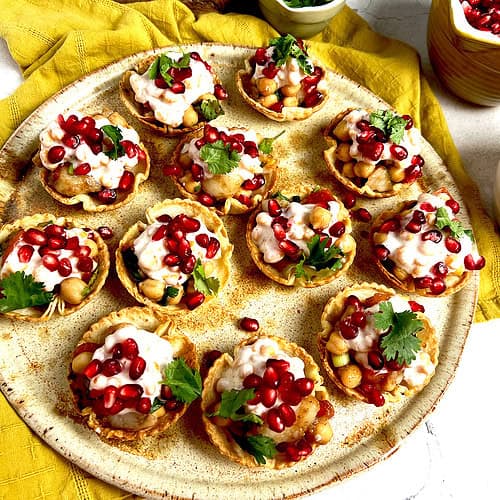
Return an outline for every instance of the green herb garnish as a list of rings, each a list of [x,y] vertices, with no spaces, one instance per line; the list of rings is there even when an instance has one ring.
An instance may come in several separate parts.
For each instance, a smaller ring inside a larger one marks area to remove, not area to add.
[[[190,53],[185,53],[178,62],[174,60],[165,54],[163,54],[156,58],[152,65],[150,67],[148,71],[148,77],[152,80],[156,79],[160,75],[165,81],[169,87],[173,84],[174,80],[172,76],[167,72],[172,68],[185,68],[189,67],[190,57]]]
[[[330,2],[332,0],[284,0],[288,7],[292,8],[311,7],[323,5]]]
[[[327,246],[327,238],[321,240],[319,235],[315,234],[311,240],[307,244],[309,251],[309,257],[304,255],[296,266],[295,273],[296,278],[304,277],[308,277],[306,270],[304,268],[304,264],[313,267],[317,270],[325,269],[329,269],[333,271],[340,269],[342,267],[342,263],[341,259],[344,255],[341,249],[332,244],[328,249]]]
[[[126,268],[130,274],[134,281],[139,282],[143,281],[145,276],[140,269],[138,263],[138,259],[135,253],[131,247],[122,250],[122,257]]]
[[[421,341],[415,334],[424,328],[423,322],[417,318],[416,313],[409,311],[395,313],[391,302],[388,301],[379,303],[379,312],[374,314],[375,323],[375,327],[382,331],[388,331],[388,333],[382,337],[381,345],[384,355],[387,360],[391,360],[395,359],[400,364],[406,363],[408,365],[416,358],[416,354],[420,349],[421,345]]]
[[[227,174],[237,167],[241,158],[240,154],[231,149],[231,145],[225,143],[220,139],[212,143],[207,143],[200,148],[200,157],[207,165],[209,171],[213,174]]]
[[[223,109],[220,103],[217,99],[206,99],[201,102],[200,107],[201,114],[204,116],[207,121],[215,120],[217,117],[225,114]]]
[[[370,124],[382,130],[384,133],[393,143],[398,144],[403,140],[404,132],[407,122],[405,119],[389,110],[378,110],[370,114]]]
[[[273,59],[278,67],[286,63],[287,59],[292,57],[296,58],[300,68],[308,75],[312,74],[314,68],[307,56],[306,52],[300,47],[296,38],[290,34],[275,38],[270,40],[270,46],[274,46],[275,48],[273,55]]]
[[[73,164],[70,164],[67,169],[69,175],[73,175],[74,173],[74,168]]]
[[[194,285],[195,289],[203,293],[205,296],[210,295],[217,295],[219,289],[220,283],[218,278],[212,277],[206,277],[205,271],[203,267],[200,259],[198,259],[195,266],[192,274],[194,281]]]
[[[104,125],[101,129],[102,132],[108,136],[111,140],[113,144],[113,148],[110,150],[104,152],[108,157],[114,160],[124,155],[125,151],[123,147],[120,142],[123,138],[120,128],[116,126],[112,125]]]
[[[269,437],[261,435],[246,435],[242,436],[234,436],[235,440],[241,448],[252,455],[258,463],[262,465],[266,464],[266,458],[273,458],[278,452],[274,441]]]
[[[163,384],[169,386],[175,399],[188,404],[200,397],[202,389],[202,383],[199,371],[190,368],[182,358],[178,358],[168,364],[165,370],[165,378],[160,382]]]
[[[236,421],[247,422],[262,425],[263,421],[260,416],[250,413],[245,413],[243,407],[245,403],[255,397],[255,393],[254,389],[245,389],[239,390],[232,389],[232,390],[223,392],[221,396],[221,402],[218,410],[214,413],[208,416],[218,416]]]
[[[160,408],[164,406],[165,402],[160,399],[156,397],[153,402],[150,411],[150,413],[154,413],[156,411]]]
[[[272,152],[273,146],[274,141],[279,138],[279,137],[285,133],[285,129],[275,136],[271,138],[264,138],[259,145],[259,150],[265,154],[269,154]]]
[[[436,212],[436,219],[435,224],[439,229],[443,229],[448,227],[453,237],[459,239],[466,235],[474,242],[472,230],[466,230],[458,220],[453,220],[449,217],[449,213],[445,207],[439,207]]]
[[[44,284],[39,282],[34,281],[32,275],[27,275],[22,271],[17,271],[0,280],[0,288],[2,297],[0,299],[0,312],[3,313],[24,308],[44,305],[48,304],[52,301],[54,296],[52,292],[48,292],[43,289]]]

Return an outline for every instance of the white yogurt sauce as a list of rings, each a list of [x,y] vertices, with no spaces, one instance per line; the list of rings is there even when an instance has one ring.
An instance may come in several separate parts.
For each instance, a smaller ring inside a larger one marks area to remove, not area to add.
[[[29,244],[35,249],[29,262],[23,263],[19,261],[18,252],[19,248],[27,244],[21,238],[17,241],[12,250],[5,259],[0,272],[0,280],[12,273],[23,271],[27,275],[31,275],[35,282],[42,283],[45,291],[53,291],[56,285],[60,284],[63,280],[72,277],[81,278],[83,273],[77,270],[77,266],[78,258],[73,255],[73,250],[61,249],[57,259],[68,258],[72,266],[72,272],[68,276],[62,277],[57,270],[51,271],[44,266],[42,262],[42,258],[38,251],[41,246]],[[88,235],[83,229],[79,228],[66,229],[66,238],[77,236],[79,239],[79,244],[84,245]],[[97,268],[97,261],[93,259],[93,265],[92,272]]]
[[[60,126],[56,119],[45,129],[40,134],[40,159],[43,166],[49,170],[55,170],[57,167],[66,162],[72,164],[74,168],[83,163],[88,163],[91,169],[88,175],[94,178],[103,188],[116,189],[123,174],[126,169],[133,169],[138,163],[138,154],[130,158],[125,154],[119,157],[115,160],[110,158],[103,152],[94,154],[88,144],[83,141],[74,149],[64,145],[62,139],[66,133]],[[65,150],[65,156],[60,162],[53,164],[48,159],[48,151],[54,146],[62,146]],[[122,134],[123,140],[128,140],[135,144],[140,144],[140,139],[137,133],[134,129],[115,125],[119,128]],[[114,125],[106,118],[101,118],[96,120],[96,128],[99,129],[106,125]],[[72,112],[67,115],[74,114],[80,119],[85,115],[78,112]]]
[[[216,390],[220,393],[226,391],[243,389],[243,382],[246,377],[253,373],[262,376],[266,368],[266,361],[269,359],[276,359],[285,360],[290,363],[289,371],[293,374],[296,379],[305,377],[304,366],[304,362],[299,358],[290,356],[284,352],[274,340],[265,337],[259,339],[253,344],[245,346],[239,349],[233,361],[232,365],[224,371],[216,386]],[[262,416],[271,409],[260,403],[256,405],[245,405],[248,412]],[[282,402],[279,395],[273,407],[278,407]]]
[[[102,362],[107,359],[112,357],[112,349],[115,344],[120,343],[129,338],[134,339],[138,346],[139,354],[146,362],[145,371],[137,380],[130,379],[129,372],[131,360],[124,358],[119,360],[122,368],[121,372],[111,377],[99,374],[90,379],[89,389],[102,390],[111,385],[118,388],[128,384],[140,384],[144,391],[141,397],[148,397],[153,404],[154,399],[160,395],[161,389],[161,380],[163,380],[165,367],[173,361],[173,348],[169,342],[155,334],[138,328],[132,325],[125,325],[106,337],[105,343],[94,352],[92,359],[97,359]],[[124,409],[120,413],[134,411],[129,409]]]
[[[214,81],[213,76],[202,61],[198,61],[190,58],[189,66],[192,71],[192,76],[182,81],[185,86],[185,92],[178,94],[173,93],[169,88],[165,89],[159,88],[155,85],[154,80],[150,79],[148,75],[149,69],[142,75],[134,73],[130,76],[130,84],[134,92],[136,101],[143,104],[148,103],[154,113],[155,119],[162,123],[176,127],[182,124],[184,114],[191,104],[198,100],[204,94],[214,94]],[[176,61],[180,60],[184,55],[176,52],[169,52],[165,55]]]

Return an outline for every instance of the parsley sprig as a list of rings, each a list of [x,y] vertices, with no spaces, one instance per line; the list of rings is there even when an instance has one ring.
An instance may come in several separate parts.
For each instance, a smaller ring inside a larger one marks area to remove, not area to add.
[[[123,136],[121,131],[119,127],[112,125],[105,125],[100,129],[105,135],[109,137],[113,144],[113,148],[110,150],[104,152],[109,158],[115,160],[124,155],[125,151],[121,143]]]
[[[194,369],[190,368],[182,358],[177,358],[166,366],[164,374],[164,378],[161,383],[169,386],[175,399],[188,404],[200,397],[202,389],[202,383],[199,371]]]
[[[253,455],[258,464],[262,465],[266,464],[266,458],[273,458],[278,452],[274,441],[269,437],[262,435],[247,435],[239,437],[234,436],[236,441],[242,449]]]
[[[255,397],[255,393],[254,389],[245,389],[239,390],[232,389],[232,390],[223,392],[221,396],[221,402],[218,410],[208,416],[218,416],[231,419],[231,420],[258,424],[259,425],[263,425],[263,420],[258,415],[251,413],[244,413],[244,404]]]
[[[194,285],[195,289],[203,293],[205,296],[210,295],[217,295],[219,289],[220,283],[218,278],[214,277],[206,277],[206,274],[200,259],[197,259],[192,275],[194,280]]]
[[[32,275],[27,275],[22,271],[17,271],[0,280],[0,288],[2,297],[0,299],[0,312],[3,313],[24,308],[45,305],[51,302],[54,296],[52,292],[48,292],[43,289],[44,284],[35,281]]]
[[[311,240],[307,244],[309,251],[309,257],[304,255],[296,266],[295,273],[296,278],[304,277],[309,278],[303,265],[307,265],[313,267],[317,270],[328,269],[335,271],[342,267],[342,263],[341,259],[344,255],[341,249],[332,244],[328,249],[327,246],[327,238],[321,240],[319,235],[315,234]]]
[[[280,132],[280,133],[273,137],[269,138],[265,138],[261,141],[259,145],[259,149],[262,153],[266,154],[270,154],[272,152],[273,146],[274,141],[279,138],[279,137],[285,133],[285,130],[284,130]]]
[[[416,354],[420,349],[421,345],[421,341],[415,334],[423,329],[423,323],[413,311],[394,312],[393,307],[391,302],[387,301],[379,304],[379,312],[374,314],[375,323],[375,327],[382,331],[389,331],[382,338],[381,345],[384,355],[387,360],[395,360],[400,364],[406,363],[408,365],[416,358]]]
[[[152,80],[156,79],[160,75],[165,81],[169,87],[173,84],[174,80],[172,76],[168,73],[169,69],[174,68],[185,68],[189,67],[190,58],[190,54],[186,53],[177,61],[176,61],[165,54],[162,54],[154,60],[148,71],[148,77]]]
[[[213,143],[207,143],[200,148],[200,157],[207,165],[209,171],[213,174],[227,174],[237,167],[241,158],[240,154],[232,149],[230,144],[226,144],[221,140],[219,139]]]
[[[405,127],[407,123],[405,119],[390,110],[378,110],[370,113],[370,124],[382,130],[384,133],[393,143],[398,144],[402,141],[404,134]]]
[[[270,40],[270,46],[274,46],[273,60],[278,67],[286,63],[287,60],[292,57],[296,58],[299,66],[304,72],[306,74],[311,75],[314,69],[310,60],[308,59],[307,54],[299,45],[297,40],[292,34],[287,34],[287,35],[275,38]]]
[[[453,220],[449,217],[449,213],[445,207],[439,207],[436,212],[436,220],[435,225],[440,229],[449,228],[451,235],[455,238],[459,239],[466,235],[474,242],[472,230],[466,230],[458,220]]]
[[[201,102],[200,107],[200,111],[207,121],[213,120],[219,116],[224,115],[225,113],[222,107],[217,99],[206,99]]]

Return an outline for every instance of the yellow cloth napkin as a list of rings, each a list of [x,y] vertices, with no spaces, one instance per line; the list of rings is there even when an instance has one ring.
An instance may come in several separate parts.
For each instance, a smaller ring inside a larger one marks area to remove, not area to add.
[[[26,80],[12,97],[0,101],[0,146],[4,143],[17,126],[39,105],[64,86],[95,69],[132,53],[167,45],[203,41],[255,46],[263,45],[277,33],[264,21],[246,15],[209,13],[198,18],[180,2],[175,0],[156,0],[123,5],[106,0],[0,0],[0,35],[6,39],[11,53],[23,70]],[[391,40],[374,33],[364,21],[346,7],[323,32],[310,40],[310,51],[327,65],[366,86],[400,111],[411,114],[417,124],[445,161],[456,180],[471,201],[469,206],[480,251],[487,258],[487,267],[482,271],[477,322],[500,316],[500,280],[499,276],[500,242],[492,223],[480,205],[478,189],[465,172],[449,134],[442,112],[426,81],[421,75],[417,53],[401,42]],[[57,499],[79,500],[120,499],[135,497],[96,479],[66,461],[48,447],[26,427],[4,399],[0,396],[0,498]]]

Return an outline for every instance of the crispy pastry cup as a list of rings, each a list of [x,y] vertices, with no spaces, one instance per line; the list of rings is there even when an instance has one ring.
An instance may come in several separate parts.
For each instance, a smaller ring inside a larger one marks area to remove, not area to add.
[[[214,233],[219,241],[221,254],[219,258],[211,260],[215,268],[210,275],[219,279],[219,294],[229,279],[233,246],[229,241],[226,229],[219,217],[212,211],[195,201],[178,199],[167,199],[148,208],[145,213],[147,225],[140,221],[129,228],[122,238],[116,251],[116,268],[119,279],[130,294],[139,302],[163,314],[188,313],[189,309],[181,303],[163,306],[142,294],[137,283],[133,280],[126,266],[121,251],[131,246],[133,242],[146,228],[148,224],[152,224],[160,215],[167,214],[173,218],[181,213],[203,221],[207,228]],[[216,298],[216,295],[206,295],[202,306]]]
[[[281,469],[293,466],[298,462],[287,460],[283,453],[279,453],[273,458],[266,458],[266,465],[260,465],[251,454],[243,450],[236,442],[229,432],[217,425],[208,415],[212,412],[214,407],[221,399],[221,394],[216,390],[216,386],[224,371],[231,366],[233,359],[230,354],[225,353],[217,359],[210,369],[204,381],[201,402],[203,424],[210,440],[224,456],[246,467],[263,467],[273,469]],[[241,341],[234,349],[234,358],[242,347],[253,344],[260,338],[264,337],[274,340],[284,352],[291,356],[300,358],[304,363],[306,376],[314,381],[315,387],[310,396],[311,400],[305,398],[297,408],[298,412],[307,410],[306,406],[319,406],[319,401],[329,399],[328,391],[323,385],[323,380],[318,366],[310,355],[301,347],[294,343],[277,336],[267,335],[255,335]],[[296,424],[280,434],[286,433],[291,436],[297,432],[301,435],[297,439],[303,436],[308,429]],[[283,437],[272,431],[264,424],[266,435],[272,438],[278,438]],[[314,451],[320,445],[315,443],[311,445]]]
[[[331,282],[335,279],[346,273],[353,262],[356,252],[356,243],[350,232],[352,228],[352,222],[348,211],[340,200],[334,195],[330,193],[334,199],[340,206],[339,215],[344,223],[346,228],[346,231],[343,237],[349,240],[350,251],[344,253],[344,261],[340,270],[323,269],[319,271],[310,266],[304,266],[307,270],[309,278],[295,276],[295,269],[297,262],[290,261],[289,265],[282,266],[278,266],[264,262],[262,253],[252,238],[252,231],[256,224],[256,218],[261,210],[261,205],[254,210],[248,221],[246,231],[246,239],[248,248],[253,261],[260,270],[268,277],[274,281],[283,285],[310,288],[321,286]],[[305,196],[313,191],[313,187],[303,186],[299,186],[293,193],[283,192],[284,195],[291,198],[294,195],[299,195],[302,200]]]
[[[341,167],[344,163],[336,157],[336,152],[339,142],[334,136],[333,132],[336,127],[342,120],[346,116],[356,108],[348,108],[335,116],[323,130],[323,136],[329,148],[323,151],[323,156],[328,169],[338,182],[347,189],[361,196],[374,199],[391,197],[397,194],[402,190],[406,189],[411,183],[397,182],[393,183],[393,189],[385,191],[376,191],[367,184],[361,187],[358,186],[347,177],[342,174],[341,169],[336,167],[339,162]]]
[[[368,399],[361,391],[344,386],[331,362],[331,356],[326,347],[331,333],[335,331],[335,325],[342,316],[346,306],[346,300],[349,295],[355,295],[362,301],[379,294],[393,296],[397,293],[392,289],[376,283],[361,283],[346,288],[336,295],[331,297],[325,305],[321,318],[322,331],[317,335],[317,343],[322,365],[328,376],[342,392],[358,400],[368,403]],[[421,340],[421,349],[428,353],[433,364],[437,367],[439,354],[439,344],[435,330],[426,316],[421,313],[416,313],[418,317],[424,324],[423,330],[417,333],[417,337]],[[408,398],[419,392],[429,383],[434,374],[429,374],[421,385],[411,388],[398,384],[393,391],[383,393],[388,401],[398,401],[403,394]]]
[[[467,285],[472,276],[472,271],[464,270],[463,274],[455,280],[451,286],[447,286],[445,290],[438,295],[432,293],[430,289],[424,288],[419,288],[415,286],[415,279],[409,274],[403,279],[398,278],[395,274],[385,267],[381,261],[376,258],[373,250],[374,260],[375,263],[385,278],[394,286],[407,292],[416,293],[423,296],[430,297],[441,297],[453,294],[457,292]],[[371,227],[369,239],[372,250],[376,245],[374,238],[374,234],[386,220],[390,219],[404,211],[412,208],[416,204],[416,200],[406,200],[392,210],[387,210],[380,213],[374,220]],[[452,198],[448,190],[444,187],[435,191],[433,194],[437,195],[444,193]],[[445,281],[451,279],[446,276]]]
[[[110,267],[110,263],[108,247],[97,232],[93,231],[95,241],[97,245],[98,253],[96,259],[98,264],[97,271],[97,276],[90,286],[90,291],[82,302],[76,305],[67,303],[56,293],[51,303],[45,306],[33,307],[26,308],[3,313],[6,317],[33,322],[43,322],[49,320],[55,313],[64,316],[71,314],[77,311],[94,299],[105,283]],[[43,227],[51,223],[63,226],[64,228],[69,229],[81,226],[68,217],[58,217],[48,213],[43,213],[24,217],[13,222],[3,225],[0,229],[0,246],[8,245],[9,239],[15,235],[20,231],[32,228]]]
[[[83,344],[88,343],[103,344],[107,336],[115,331],[119,326],[132,325],[136,327],[153,333],[170,342],[173,348],[174,359],[183,358],[188,366],[193,369],[199,369],[195,345],[187,336],[176,332],[173,322],[150,309],[136,306],[123,309],[101,318],[86,331],[76,346],[75,351]],[[188,409],[189,404],[183,403],[177,410],[167,411],[162,407],[154,412],[144,416],[144,419],[137,429],[113,427],[108,418],[97,416],[90,406],[80,409],[78,395],[73,393],[75,405],[85,424],[102,438],[120,441],[129,441],[140,440],[148,436],[160,434],[177,422]],[[70,363],[69,378],[70,385],[75,376]]]
[[[316,106],[310,107],[295,106],[283,107],[282,112],[277,112],[265,107],[256,100],[252,91],[251,77],[253,70],[248,60],[245,60],[245,69],[239,70],[236,74],[236,85],[239,92],[245,102],[255,110],[272,120],[280,122],[295,121],[305,120],[318,111],[324,106],[329,97],[329,91],[326,86],[320,90],[323,94],[323,99]],[[321,81],[328,81],[328,70],[321,65],[323,64],[313,60],[313,64],[321,67],[325,73]]]
[[[246,213],[255,208],[268,194],[273,189],[278,177],[278,164],[272,155],[260,153],[259,158],[262,164],[265,183],[262,187],[251,192],[250,198],[252,203],[250,207],[240,201],[232,194],[226,198],[217,198],[214,208],[217,214],[222,215],[226,215],[230,214],[235,215]],[[175,148],[172,158],[172,163],[179,166],[184,170],[180,161],[180,157],[183,146],[192,140],[203,136],[203,132],[201,129],[182,138]],[[182,197],[197,201],[199,194],[188,190],[186,186],[180,181],[178,177],[172,176],[173,180]],[[220,178],[223,183],[224,174],[220,174],[214,177]]]
[[[104,204],[99,201],[96,195],[84,193],[73,196],[67,196],[60,193],[50,184],[50,176],[51,172],[42,165],[38,152],[33,159],[33,163],[40,168],[40,180],[45,190],[57,201],[65,205],[76,205],[81,203],[83,210],[90,212],[102,212],[116,209],[125,205],[134,198],[139,188],[139,185],[149,177],[150,169],[150,156],[144,144],[140,141],[139,145],[145,154],[145,159],[139,161],[137,165],[131,170],[135,176],[133,187],[129,192],[121,192],[117,189],[117,199],[112,203],[108,204]],[[106,117],[111,124],[127,128],[131,128],[125,119],[118,112],[104,111],[102,113],[91,115],[95,119]]]
[[[122,101],[132,115],[143,124],[161,134],[168,137],[177,137],[194,131],[203,127],[208,122],[204,117],[199,115],[200,120],[193,126],[189,127],[181,126],[175,127],[158,121],[151,112],[146,112],[143,105],[135,100],[135,95],[130,83],[130,76],[135,73],[143,74],[160,54],[156,54],[148,57],[138,62],[134,68],[125,72],[120,81],[119,86],[119,93]],[[212,70],[211,72],[214,80],[214,84],[221,84],[219,79]]]

